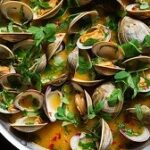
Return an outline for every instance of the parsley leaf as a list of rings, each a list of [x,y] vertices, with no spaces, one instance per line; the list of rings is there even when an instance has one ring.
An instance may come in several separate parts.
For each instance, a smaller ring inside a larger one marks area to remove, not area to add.
[[[117,21],[116,17],[112,16],[110,16],[106,18],[106,26],[110,28],[111,30],[116,31],[117,31],[118,27],[118,19]]]
[[[137,104],[134,106],[135,108],[136,115],[138,119],[139,120],[141,121],[143,118],[143,113],[141,107],[141,105],[139,104]]]

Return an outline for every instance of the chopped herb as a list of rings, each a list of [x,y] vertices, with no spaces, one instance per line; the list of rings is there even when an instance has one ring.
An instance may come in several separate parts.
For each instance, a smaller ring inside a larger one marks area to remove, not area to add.
[[[96,39],[90,38],[86,40],[83,44],[85,46],[91,46],[98,42],[98,40]]]
[[[109,106],[113,107],[114,106],[118,103],[118,102],[123,100],[123,95],[121,89],[117,89],[119,88],[116,89],[115,88],[108,99],[108,102]]]
[[[57,110],[57,113],[55,115],[56,119],[64,121],[63,123],[63,127],[65,125],[71,124],[74,124],[76,127],[79,123],[79,120],[75,117],[73,113],[70,112],[67,108],[63,107],[59,107]]]
[[[36,46],[38,46],[44,42],[53,42],[55,41],[56,25],[52,23],[51,23],[47,24],[47,25],[43,27],[41,26],[42,27],[38,27],[32,26],[28,28],[30,29],[26,30],[34,35],[34,39],[36,43]]]
[[[30,2],[32,7],[36,7],[38,9],[46,9],[50,8],[50,7],[49,3],[42,0],[31,0]]]
[[[138,119],[139,120],[141,121],[143,118],[143,113],[141,107],[141,105],[139,104],[137,104],[134,106],[135,108],[136,115]]]
[[[24,116],[36,116],[40,114],[39,110],[35,110],[31,112],[31,111],[24,110],[23,113]]]
[[[146,35],[143,42],[143,47],[150,47],[150,34],[148,35]]]
[[[96,115],[94,111],[93,106],[89,106],[88,109],[88,119],[94,119],[92,118],[96,117]]]
[[[150,6],[148,2],[142,2],[140,5],[140,9],[142,10],[146,10],[150,9]]]
[[[83,150],[87,149],[85,150],[90,150],[96,148],[96,143],[91,141],[92,142],[82,141],[83,140],[79,141],[79,145]]]
[[[116,17],[112,16],[110,16],[106,18],[106,26],[110,28],[111,30],[116,31],[117,31],[118,27],[118,19],[117,21]]]
[[[94,108],[94,111],[96,114],[100,112],[104,107],[104,101],[99,101]]]
[[[69,101],[65,95],[64,97],[63,95],[62,100],[63,103],[68,105],[69,103]]]
[[[86,73],[92,68],[92,64],[85,59],[84,57],[80,56],[79,57],[79,66],[78,71],[82,74]]]

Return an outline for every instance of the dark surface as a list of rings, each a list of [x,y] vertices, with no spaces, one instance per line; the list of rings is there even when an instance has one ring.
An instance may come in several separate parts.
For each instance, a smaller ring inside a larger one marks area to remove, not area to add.
[[[10,150],[19,150],[16,148],[9,142],[0,134],[0,149],[3,148],[1,149]]]

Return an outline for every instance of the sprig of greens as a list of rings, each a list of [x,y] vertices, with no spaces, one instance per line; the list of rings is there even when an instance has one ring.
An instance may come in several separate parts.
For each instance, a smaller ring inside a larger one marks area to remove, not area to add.
[[[132,73],[132,74],[128,72],[124,71],[119,71],[121,72],[116,73],[114,77],[116,83],[121,83],[123,84],[122,88],[123,86],[123,94],[128,88],[129,90],[129,88],[133,90],[133,93],[132,98],[136,97],[136,96],[138,93],[139,89],[138,84],[140,80],[140,77],[138,73]]]
[[[44,43],[49,42],[54,42],[55,40],[56,29],[57,29],[55,24],[51,23],[49,23],[44,26],[37,27],[35,26],[30,26],[27,31],[33,34],[35,42],[35,45],[38,46]]]
[[[141,107],[141,105],[139,104],[137,104],[134,106],[135,108],[136,115],[138,119],[139,120],[141,121],[143,118],[143,113]]]
[[[73,113],[69,111],[66,107],[60,107],[57,109],[57,113],[55,115],[56,119],[63,121],[63,122],[62,126],[67,126],[65,125],[74,124],[76,126],[78,126],[79,122],[79,120],[75,117]]]
[[[46,9],[50,8],[50,7],[49,3],[42,0],[31,0],[30,2],[32,7],[35,9]]]
[[[88,39],[84,42],[83,43],[84,46],[91,46],[98,42],[98,40],[93,38],[90,38]]]
[[[106,26],[108,27],[113,31],[117,31],[118,27],[118,19],[116,17],[112,16],[108,16],[106,19]]]

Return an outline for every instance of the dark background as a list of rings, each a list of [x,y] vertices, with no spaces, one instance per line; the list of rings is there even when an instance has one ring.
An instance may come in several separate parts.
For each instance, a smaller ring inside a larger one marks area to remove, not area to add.
[[[19,150],[16,148],[9,142],[0,134],[0,146],[1,148],[0,149],[3,148],[6,150]]]

